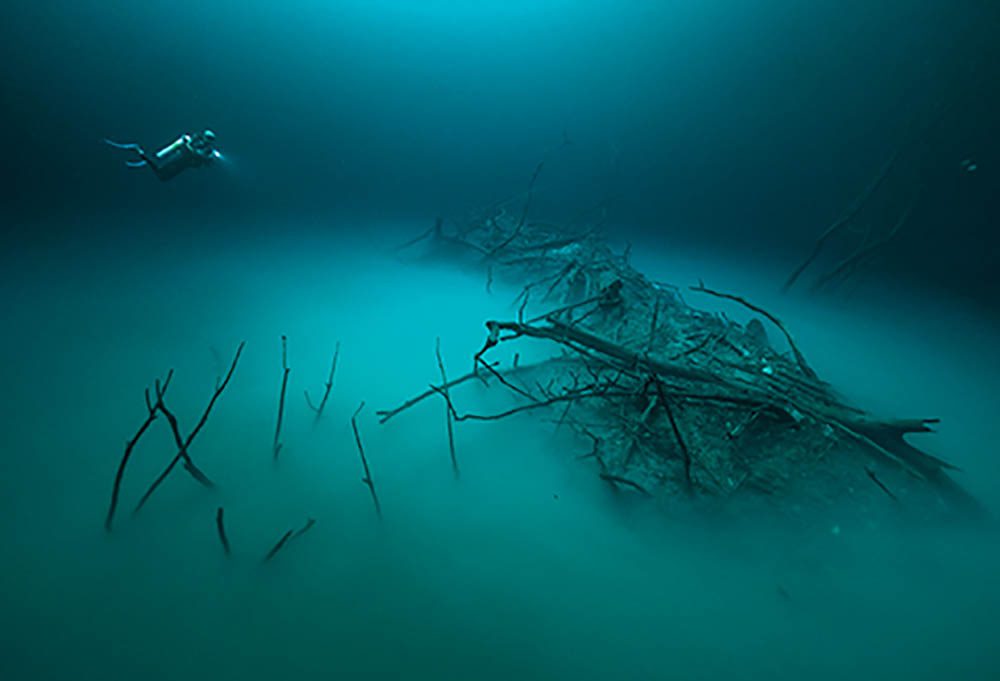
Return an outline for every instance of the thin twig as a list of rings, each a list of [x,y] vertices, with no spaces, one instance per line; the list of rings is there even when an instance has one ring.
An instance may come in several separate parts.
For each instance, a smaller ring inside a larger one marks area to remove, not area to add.
[[[305,398],[309,407],[316,413],[315,422],[318,422],[322,415],[330,394],[338,361],[340,349],[340,342],[337,341],[328,380],[324,385],[325,388],[323,396],[318,407],[314,406],[309,396],[308,391],[305,391]]]
[[[520,218],[514,229],[508,237],[488,252],[488,257],[492,257],[497,253],[505,248],[519,236],[524,226],[534,193],[534,187],[538,177],[545,163],[545,158],[536,165],[530,181],[526,198]]]
[[[598,477],[614,486],[623,485],[634,489],[647,497],[652,496],[651,493],[642,486],[634,481],[628,479],[621,476],[611,474],[605,472],[601,472]]]
[[[697,286],[691,287],[691,290],[735,302],[765,317],[779,329],[785,337],[800,369],[809,379],[818,379],[817,375],[811,368],[803,355],[798,348],[786,326],[779,319],[769,312],[739,296],[712,290],[705,287],[702,282]]]
[[[801,275],[820,254],[825,243],[828,239],[851,223],[861,211],[889,174],[899,155],[898,149],[882,167],[879,173],[843,216],[829,226],[816,241],[811,252],[807,257],[792,273],[783,286],[784,291],[789,290]]]
[[[437,394],[435,389],[430,388],[418,395],[408,400],[396,408],[388,410],[380,410],[376,412],[380,424],[384,424],[395,416],[407,410],[431,396]],[[473,371],[449,382],[444,386],[437,386],[438,389],[446,388],[452,388],[479,377],[478,373]]]
[[[676,441],[683,457],[685,478],[689,491],[693,486],[692,474],[692,457],[679,428],[669,401],[666,396],[666,392],[661,381],[654,376],[650,379],[653,383],[656,390],[659,401],[663,408],[666,414]]]
[[[439,238],[442,234],[443,218],[439,217],[436,218],[435,225],[419,235],[403,243],[396,246],[392,249],[392,252],[398,252],[406,249],[433,235]]]
[[[654,309],[651,322],[649,336],[646,348],[646,353],[651,353],[654,347],[657,334],[660,309],[660,298],[658,295],[654,305]]]
[[[178,448],[179,456],[183,463],[185,468],[197,482],[208,488],[213,488],[214,484],[194,463],[189,454],[187,443],[181,434],[177,418],[167,407],[164,401],[165,388],[156,380],[155,387],[155,393],[157,398],[156,407],[166,418],[169,424],[175,443]]]
[[[304,526],[298,530],[290,530],[283,534],[282,536],[263,559],[262,563],[268,562],[292,541],[300,537],[312,529],[316,522],[314,518],[308,518]]]
[[[374,483],[371,474],[357,423],[357,417],[365,406],[365,402],[363,400],[351,418],[351,424],[362,464],[363,465],[364,475],[362,482],[369,488],[377,517],[381,520],[382,516],[381,508]]]
[[[285,402],[287,386],[289,375],[289,369],[287,361],[287,338],[284,334],[281,338],[282,346],[282,355],[283,377],[281,387],[276,427],[273,444],[273,457],[276,461],[283,446],[280,441],[280,437],[283,420]]]
[[[851,274],[863,263],[879,250],[885,246],[897,235],[912,213],[913,203],[911,202],[897,220],[890,232],[880,239],[872,243],[863,244],[853,253],[842,261],[830,271],[818,278],[811,288],[811,292],[816,292],[838,277],[846,278]]]
[[[870,479],[888,496],[894,501],[898,502],[899,500],[897,496],[879,479],[874,471],[869,467],[865,465],[865,471]]]
[[[536,401],[535,397],[526,391],[514,385],[504,378],[502,374],[495,369],[481,357],[477,357],[477,362],[490,372],[498,381],[514,392],[532,401]]]
[[[107,532],[112,531],[113,518],[117,508],[125,469],[135,447],[139,440],[157,417],[158,411],[150,399],[148,387],[145,391],[145,401],[148,413],[146,418],[133,437],[126,442],[125,450],[116,473],[109,507],[104,526]],[[162,386],[162,391],[166,392],[172,376],[172,370],[167,376]]]
[[[217,510],[216,517],[216,523],[217,531],[224,553],[227,557],[231,555],[231,550],[224,524],[224,508],[220,506]]]
[[[295,531],[291,530],[287,530],[272,548],[264,557],[261,562],[266,563],[270,561],[286,544],[293,535]]]
[[[311,518],[308,518],[304,526],[295,532],[291,538],[291,539],[295,539],[300,537],[312,529],[316,523],[315,519]]]
[[[437,337],[435,345],[435,351],[442,382],[443,390],[446,400],[446,408],[445,410],[449,451],[454,475],[456,479],[460,476],[457,460],[454,439],[454,430],[451,410],[447,408],[447,401],[450,400],[448,385],[448,381],[440,347],[440,337]]]
[[[245,341],[240,343],[225,378],[216,386],[215,390],[198,423],[188,436],[184,443],[184,447],[180,449],[172,460],[146,491],[133,511],[133,515],[139,512],[153,493],[165,480],[176,465],[185,456],[193,441],[205,424],[216,402],[231,380],[246,343]],[[166,391],[166,386],[169,382],[170,374],[162,389],[162,393]]]

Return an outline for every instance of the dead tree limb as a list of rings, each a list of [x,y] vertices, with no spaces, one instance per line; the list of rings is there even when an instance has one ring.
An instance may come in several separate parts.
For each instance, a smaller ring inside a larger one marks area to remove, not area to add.
[[[163,482],[174,468],[184,457],[195,438],[204,426],[216,402],[231,380],[246,343],[245,341],[240,343],[227,373],[223,380],[217,383],[215,390],[198,423],[188,436],[174,458],[146,491],[133,511],[133,515],[139,512],[153,493]],[[165,384],[162,391],[166,390]]]
[[[287,386],[289,375],[289,369],[287,361],[287,337],[283,335],[281,338],[282,346],[282,359],[283,375],[280,394],[276,426],[273,444],[273,457],[276,461],[283,446],[280,440],[281,430],[282,426]]]
[[[820,236],[815,243],[812,250],[805,260],[793,271],[783,286],[784,291],[789,290],[801,275],[819,256],[827,240],[848,226],[858,215],[890,173],[899,155],[898,149],[882,167],[879,173],[860,196],[856,200],[846,213],[828,227]]]
[[[515,227],[509,236],[488,252],[487,257],[493,257],[509,245],[519,236],[523,229],[532,201],[534,193],[534,187],[537,181],[539,175],[545,163],[545,159],[542,159],[536,166],[530,180],[526,198],[521,215]]]
[[[811,292],[816,292],[826,286],[839,277],[846,278],[852,274],[875,254],[891,242],[905,224],[912,212],[913,204],[911,202],[900,216],[889,233],[877,241],[864,243],[850,255],[831,270],[818,278],[811,288]]]
[[[632,391],[593,391],[584,393],[571,393],[552,396],[544,400],[539,400],[494,414],[458,413],[453,403],[449,400],[449,406],[455,421],[495,421],[504,419],[519,413],[540,409],[569,401],[585,400],[594,398],[627,397],[633,397]],[[432,385],[431,389],[444,397],[444,392]]]
[[[216,523],[217,533],[224,552],[227,557],[231,555],[231,550],[224,523],[224,508],[220,506],[217,510],[216,517]]]
[[[351,418],[351,424],[364,472],[364,476],[362,481],[369,489],[377,517],[381,520],[382,516],[381,507],[374,483],[370,471],[357,422],[357,417],[363,409],[366,404],[363,400]]]
[[[261,562],[266,563],[270,561],[286,544],[293,535],[295,531],[289,530],[282,535],[282,536],[266,555],[264,557]]]
[[[873,469],[868,466],[865,466],[865,471],[869,478],[888,496],[894,501],[899,501],[895,494],[879,479]]]
[[[405,242],[394,247],[391,252],[398,252],[407,249],[432,236],[438,237],[442,236],[443,218],[437,216],[434,226],[417,236]]]
[[[319,421],[322,415],[330,394],[338,361],[340,349],[340,341],[337,341],[328,380],[324,385],[324,394],[318,406],[314,406],[309,396],[308,391],[305,391],[305,398],[309,407],[315,412],[315,422]]]
[[[380,410],[376,412],[380,424],[384,424],[395,416],[407,410],[426,399],[438,393],[433,388],[429,388],[426,391],[408,400],[394,409],[386,410]],[[438,386],[437,389],[452,388],[474,379],[478,378],[478,374],[473,371],[449,382],[442,386]]]
[[[779,329],[785,337],[800,369],[808,378],[815,380],[819,378],[809,365],[804,356],[799,350],[786,326],[779,319],[769,312],[739,296],[712,290],[705,287],[702,282],[699,286],[691,287],[691,290],[735,302],[765,317]]]
[[[107,533],[112,530],[113,519],[118,505],[121,486],[125,470],[134,449],[139,440],[157,418],[158,410],[151,400],[148,387],[145,391],[145,401],[147,409],[147,416],[132,438],[126,442],[125,451],[117,469],[112,491],[111,499],[104,526]],[[162,387],[162,391],[166,392],[173,374],[172,369],[167,375]]]
[[[448,442],[451,462],[454,475],[456,479],[460,476],[457,460],[454,439],[454,428],[451,410],[447,408],[447,401],[445,410]],[[435,345],[435,352],[442,382],[443,390],[446,400],[450,399],[448,385],[448,381],[440,347],[440,337],[437,337]]]
[[[308,518],[304,526],[298,530],[289,530],[283,534],[279,540],[265,556],[261,562],[266,563],[272,559],[284,548],[292,541],[300,537],[312,529],[316,522],[314,518]]]
[[[165,390],[157,380],[154,387],[157,399],[156,407],[166,418],[168,422],[181,459],[185,468],[197,482],[208,488],[214,488],[214,484],[194,463],[187,450],[187,443],[181,434],[177,418],[166,406],[164,399]]]
[[[441,394],[441,390],[446,386],[440,385],[438,386],[431,386],[423,392],[407,400],[395,408],[387,410],[380,410],[376,412],[380,424],[384,424],[391,419],[403,412],[408,410],[430,397]],[[565,361],[560,359],[554,359],[535,364],[519,364],[517,355],[515,356],[513,368],[503,371],[496,371],[497,376],[511,376],[536,370],[543,366],[550,365],[556,362]],[[470,372],[459,378],[447,382],[447,388],[451,389],[482,376],[477,372]],[[494,370],[500,362],[486,363],[482,361],[477,363]]]
[[[309,531],[313,528],[316,522],[314,518],[308,518],[304,526],[295,532],[291,538],[291,539],[295,539],[300,537]]]
[[[605,472],[601,472],[598,477],[607,482],[617,489],[618,484],[634,489],[643,495],[648,497],[652,496],[651,493],[638,483],[629,479],[616,475]]]
[[[498,371],[480,356],[477,361],[482,366],[498,380],[502,384],[512,391],[532,401],[537,401],[535,397],[528,392],[514,385],[505,378],[502,373]]]
[[[684,466],[685,481],[689,491],[693,488],[692,469],[692,456],[678,426],[674,413],[663,386],[663,382],[654,376],[649,380],[651,380],[656,390],[659,401],[662,406],[670,424],[671,428],[679,449],[682,454]]]

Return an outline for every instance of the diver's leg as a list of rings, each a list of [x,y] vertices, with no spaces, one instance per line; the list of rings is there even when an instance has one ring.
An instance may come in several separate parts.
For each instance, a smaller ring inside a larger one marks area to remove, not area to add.
[[[163,172],[162,168],[157,164],[155,159],[147,154],[142,148],[137,145],[135,150],[142,160],[134,163],[136,163],[135,167],[148,166],[154,173],[161,182],[170,179]]]
[[[140,160],[132,161],[126,161],[125,164],[131,168],[136,168],[148,166],[152,169],[159,179],[163,179],[155,162],[151,159],[140,145],[135,143],[121,143],[105,138],[103,141],[107,144],[116,148],[135,152],[140,158]]]
[[[106,138],[104,138],[104,142],[109,145],[121,149],[130,150],[141,151],[140,145],[133,143],[119,143]]]

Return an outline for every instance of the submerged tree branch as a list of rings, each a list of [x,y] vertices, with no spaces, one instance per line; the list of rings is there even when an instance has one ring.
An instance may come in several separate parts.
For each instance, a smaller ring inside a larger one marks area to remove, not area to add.
[[[146,491],[133,511],[133,515],[138,513],[155,491],[163,482],[178,463],[187,456],[187,451],[195,438],[204,426],[216,402],[231,380],[246,343],[244,340],[239,345],[225,378],[218,383],[214,392],[199,421],[183,443],[174,458]],[[166,390],[166,382],[162,389],[163,394]]]
[[[273,444],[273,457],[276,461],[283,446],[280,440],[284,412],[286,393],[290,369],[287,362],[287,338],[284,334],[281,338],[282,348],[282,359],[283,375],[280,394],[276,426]]]
[[[358,416],[365,406],[365,402],[363,400],[351,418],[351,424],[364,472],[364,476],[362,481],[369,489],[377,517],[381,520],[382,516],[381,507],[373,479],[370,472],[369,466],[361,438],[357,420]]]
[[[748,301],[742,297],[709,289],[700,284],[691,288],[691,290],[735,302],[765,317],[779,329],[785,337],[795,358],[797,364],[803,373],[809,378],[814,380],[818,378],[795,343],[787,327],[776,317],[766,310]]]
[[[158,410],[151,400],[148,387],[145,391],[145,401],[147,409],[147,416],[133,437],[126,442],[125,450],[117,470],[113,485],[111,499],[104,526],[107,533],[112,530],[113,519],[118,505],[121,486],[125,470],[135,446],[143,435],[157,418]],[[166,392],[173,374],[172,369],[167,375],[162,385],[162,392]]]
[[[324,385],[324,392],[321,400],[318,406],[314,406],[309,396],[308,391],[304,391],[307,404],[315,413],[315,422],[318,422],[321,418],[331,392],[338,361],[340,350],[340,342],[337,341],[328,380]]]
[[[442,382],[442,390],[446,400],[446,407],[445,412],[449,450],[453,473],[456,479],[460,476],[456,453],[454,439],[454,432],[453,419],[451,411],[447,406],[450,399],[448,385],[449,385],[444,364],[441,353],[440,344],[440,337],[437,337],[435,345],[435,352]]]

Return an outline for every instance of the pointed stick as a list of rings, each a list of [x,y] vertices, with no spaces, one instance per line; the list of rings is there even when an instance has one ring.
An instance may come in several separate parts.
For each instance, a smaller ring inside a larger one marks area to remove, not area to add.
[[[282,346],[282,356],[283,376],[280,395],[276,427],[273,444],[273,457],[277,461],[282,445],[280,438],[281,430],[283,419],[286,393],[289,375],[289,369],[287,361],[287,338],[284,334],[281,338]]]
[[[526,198],[520,218],[514,229],[508,237],[488,252],[486,257],[491,257],[505,248],[519,236],[524,226],[532,201],[534,194],[534,187],[537,181],[539,175],[545,163],[545,159],[542,159],[536,166],[530,180]]]
[[[693,487],[692,471],[692,459],[691,454],[683,437],[676,421],[674,413],[668,400],[662,382],[655,375],[649,379],[654,385],[660,403],[667,416],[676,441],[682,454],[684,466],[685,479],[689,492]]]
[[[428,388],[426,391],[408,400],[396,408],[388,410],[380,410],[376,412],[380,424],[384,424],[395,416],[407,410],[431,396],[439,393],[433,388]],[[479,374],[475,370],[459,378],[448,382],[447,387],[452,388],[467,382],[471,380],[479,378]],[[445,386],[436,386],[439,389]],[[499,364],[499,362],[495,362],[493,365]]]
[[[294,534],[294,530],[290,530],[285,533],[265,556],[261,562],[264,563],[269,562],[285,545]]]
[[[293,540],[299,538],[313,528],[316,522],[314,518],[308,518],[304,526],[298,530],[290,530],[285,533],[260,562],[264,563],[269,562],[273,557]]]
[[[787,292],[796,282],[802,274],[819,256],[826,241],[836,233],[847,227],[858,215],[885,180],[895,164],[900,152],[896,150],[882,167],[879,173],[847,211],[824,231],[816,241],[811,252],[806,258],[791,274],[783,285],[783,291]]]
[[[363,400],[351,418],[351,424],[364,471],[363,483],[368,486],[374,505],[376,514],[379,519],[382,519],[381,507],[370,471],[357,423],[357,417],[365,406],[365,402]]]
[[[216,402],[229,383],[246,344],[244,340],[239,345],[229,369],[223,380],[217,384],[215,391],[198,423],[184,442],[183,455],[180,450],[170,463],[147,490],[133,510],[133,515],[139,512],[153,493],[165,480],[176,465],[183,457],[194,440],[205,424]],[[169,383],[171,372],[162,388],[162,392],[166,392],[166,387]]]
[[[113,518],[118,505],[121,486],[126,466],[137,443],[156,418],[158,411],[150,399],[148,387],[145,391],[145,398],[148,414],[146,419],[131,439],[127,441],[124,453],[117,470],[115,478],[109,507],[104,526],[107,532],[112,531]],[[172,376],[172,371],[167,377],[161,389],[165,392]]]
[[[224,524],[224,508],[220,506],[217,510],[216,519],[216,523],[217,531],[224,553],[228,557],[231,553],[230,544],[226,532]]]
[[[898,497],[879,479],[874,471],[869,466],[865,466],[865,471],[870,479],[888,496],[894,501],[899,501]]]
[[[324,385],[325,389],[323,396],[318,406],[314,406],[309,396],[308,391],[305,391],[305,398],[309,407],[316,413],[315,422],[319,421],[322,415],[331,391],[340,351],[340,342],[338,341],[336,345],[328,380]]]
[[[188,445],[181,434],[177,418],[167,407],[164,401],[164,389],[157,379],[155,386],[155,391],[157,398],[156,408],[165,416],[168,422],[178,450],[178,455],[183,462],[185,468],[199,483],[208,488],[214,488],[214,484],[194,463],[188,452]]]
[[[297,538],[303,535],[313,528],[316,522],[314,518],[308,518],[306,524],[301,528],[294,533],[291,539]]]
[[[447,406],[450,399],[448,387],[448,381],[441,353],[440,344],[440,337],[436,338],[435,351],[442,382],[442,389],[446,398],[445,409],[449,450],[454,475],[456,479],[460,477],[459,467],[457,461],[454,439],[454,432],[453,419],[451,411]]]

